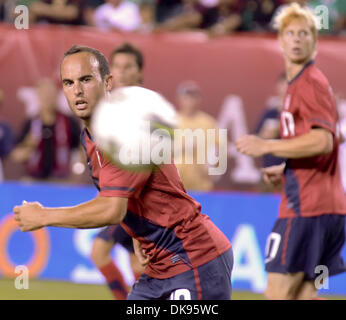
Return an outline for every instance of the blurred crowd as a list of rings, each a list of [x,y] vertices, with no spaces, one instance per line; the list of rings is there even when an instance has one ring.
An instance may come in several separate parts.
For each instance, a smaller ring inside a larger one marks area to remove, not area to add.
[[[315,9],[328,20],[328,28],[322,28],[322,33],[337,34],[346,34],[346,0],[341,0],[0,0],[0,20],[10,22],[15,19],[14,7],[18,5],[26,5],[29,9],[30,23],[48,23],[91,26],[104,30],[115,30],[123,32],[134,32],[184,31],[197,30],[205,32],[210,36],[225,35],[235,31],[269,32],[273,30],[273,18],[281,8],[291,2],[296,2],[308,6],[313,10]],[[329,9],[326,16],[324,10],[317,7],[322,5]]]

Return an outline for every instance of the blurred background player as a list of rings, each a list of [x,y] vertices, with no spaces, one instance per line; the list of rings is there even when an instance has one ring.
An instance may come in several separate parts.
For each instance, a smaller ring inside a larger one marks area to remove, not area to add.
[[[93,140],[91,128],[91,117],[100,99],[107,96],[112,87],[111,76],[106,58],[97,50],[86,47],[74,46],[65,53],[61,66],[61,75],[65,95],[74,114],[82,120],[85,126],[82,136],[82,142],[87,152],[93,179],[100,193],[93,199],[72,207],[46,208],[37,202],[23,204],[14,208],[15,218],[21,231],[30,231],[39,229],[45,226],[54,226],[66,228],[93,228],[121,223],[124,229],[135,238],[134,245],[136,252],[146,267],[144,272],[134,286],[128,297],[129,300],[152,300],[156,299],[187,300],[215,299],[228,300],[231,296],[231,274],[233,266],[233,254],[230,242],[222,232],[213,224],[208,216],[201,213],[201,205],[186,193],[174,164],[165,164],[153,170],[134,173],[120,169],[108,161],[98,149]]]
[[[2,109],[4,100],[4,94],[1,88],[0,91],[0,182],[4,181],[4,177],[2,161],[5,159],[12,149],[14,142],[14,140],[12,130],[8,123],[4,120],[2,119],[1,114]]]
[[[287,88],[286,74],[284,72],[279,75],[277,80],[275,90],[276,95],[269,98],[267,104],[267,108],[264,112],[260,119],[255,132],[257,136],[263,139],[280,139],[280,114],[284,100]],[[262,157],[261,162],[261,167],[264,168],[280,164],[286,160],[284,158],[276,157],[270,154],[267,154]],[[281,190],[281,184],[275,186],[271,186],[263,182],[263,179],[259,186],[260,190],[265,192],[276,191]]]
[[[314,280],[318,275],[315,270],[316,266],[323,265],[327,267],[329,276],[346,271],[346,267],[340,254],[345,241],[345,225],[346,201],[342,185],[338,158],[339,142],[339,134],[336,129],[338,118],[338,114],[332,90],[327,79],[315,65],[313,59],[315,57],[318,32],[316,20],[312,12],[295,3],[281,11],[277,18],[280,44],[283,50],[285,60],[287,77],[289,85],[281,114],[281,139],[266,140],[253,136],[245,136],[236,143],[239,151],[247,155],[256,157],[268,154],[289,159],[285,164],[262,169],[265,181],[275,184],[284,176],[284,188],[278,218],[272,231],[267,240],[266,257],[266,269],[268,273],[268,281],[265,295],[270,299],[316,299],[318,289]]]
[[[18,137],[16,142],[16,146],[11,154],[11,159],[16,162],[24,164],[26,169],[27,178],[42,179],[68,179],[71,173],[71,158],[73,150],[78,150],[80,141],[80,124],[73,118],[64,114],[57,110],[57,98],[58,92],[57,87],[52,79],[46,78],[41,80],[37,83],[36,90],[37,94],[39,111],[37,116],[26,120]]]
[[[218,127],[217,122],[213,117],[200,109],[201,101],[201,91],[197,83],[190,81],[185,81],[178,86],[177,91],[178,119],[178,125],[179,129],[192,129],[190,130],[202,129],[207,138],[207,130],[210,129],[217,131]],[[202,140],[197,138],[197,143],[194,143],[191,149],[186,149],[186,143],[181,156],[181,159],[176,158],[176,165],[185,188],[192,191],[206,191],[214,189],[214,182],[211,175],[208,175],[208,169],[207,164],[197,164],[197,149],[201,150],[205,150],[205,160],[207,150],[215,151],[217,149],[212,150],[211,146],[207,146],[207,139]],[[193,160],[193,164],[186,164],[185,158],[190,156]]]
[[[111,255],[112,250],[117,243],[121,244],[129,252],[130,262],[135,279],[137,280],[143,271],[143,268],[134,254],[132,239],[123,229],[120,225],[115,226],[107,226],[94,238],[91,254],[91,258],[104,277],[114,297],[119,300],[126,299],[128,292],[128,287],[122,274],[114,262]],[[113,77],[113,89],[115,89],[127,86],[140,85],[142,82],[142,72],[144,61],[142,53],[136,48],[130,44],[126,43],[114,49],[110,56],[110,70]]]
[[[51,23],[58,24],[75,25],[79,25],[83,23],[83,0],[40,0],[38,1],[29,1],[29,9],[30,19],[31,23]]]

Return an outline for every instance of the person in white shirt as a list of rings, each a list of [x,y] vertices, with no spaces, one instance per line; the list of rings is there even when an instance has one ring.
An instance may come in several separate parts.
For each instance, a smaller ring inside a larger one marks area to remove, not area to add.
[[[139,9],[137,5],[132,2],[125,0],[106,0],[106,3],[98,7],[95,12],[94,16],[94,20],[95,26],[101,29],[106,30],[116,30],[120,31],[129,32],[134,31],[140,27],[141,23],[141,18]]]

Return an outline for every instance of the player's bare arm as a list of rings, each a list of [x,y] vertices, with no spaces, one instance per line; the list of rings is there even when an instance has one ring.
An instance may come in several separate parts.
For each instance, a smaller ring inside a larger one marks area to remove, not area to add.
[[[76,206],[56,208],[49,208],[43,207],[39,202],[29,203],[23,202],[23,206],[16,206],[13,210],[15,216],[15,220],[17,221],[21,231],[32,231],[47,226],[52,226],[68,228],[93,228],[102,227],[106,225],[110,225],[119,224],[125,217],[127,209],[127,199],[118,197],[99,197]]]
[[[279,157],[296,159],[310,157],[319,155],[328,154],[333,151],[333,136],[331,132],[322,128],[312,129],[306,134],[290,139],[264,140],[253,135],[248,135],[241,138],[236,142],[236,147],[238,151],[246,155],[254,157],[258,157],[269,154]]]

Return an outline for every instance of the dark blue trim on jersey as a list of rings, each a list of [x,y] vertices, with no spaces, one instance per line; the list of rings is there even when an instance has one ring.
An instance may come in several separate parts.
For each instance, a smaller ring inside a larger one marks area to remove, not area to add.
[[[86,127],[84,130],[85,132],[88,136],[91,141],[94,142],[94,139],[93,138],[87,129]]]
[[[333,130],[333,125],[329,122],[325,120],[316,118],[311,118],[307,121],[317,124],[321,124],[327,127],[332,130]]]
[[[146,239],[155,244],[156,247],[161,248],[179,256],[180,260],[187,265],[192,269],[191,263],[185,250],[181,239],[177,236],[172,228],[168,228],[161,226],[138,215],[131,212],[132,211],[127,211],[127,214],[122,222],[128,226],[134,233],[136,235]]]
[[[286,167],[285,172],[285,185],[284,189],[287,200],[287,206],[288,208],[293,210],[296,214],[300,216],[301,215],[300,198],[300,190],[298,181],[294,174],[293,170]]]
[[[92,170],[91,161],[88,155],[86,144],[86,133],[90,139],[92,139],[89,133],[86,128],[81,132],[81,136],[80,140],[86,155],[87,163],[89,170],[89,174],[94,184],[98,190],[99,191],[100,191],[99,182],[99,180],[92,175]]]
[[[288,85],[290,85],[301,76],[304,71],[311,65],[315,63],[314,62],[316,61],[312,60],[308,62],[303,68],[293,79],[288,82]]]
[[[109,186],[108,186],[104,187],[103,186],[100,190],[100,191],[115,190],[125,191],[134,192],[135,190],[134,188],[126,187]]]

